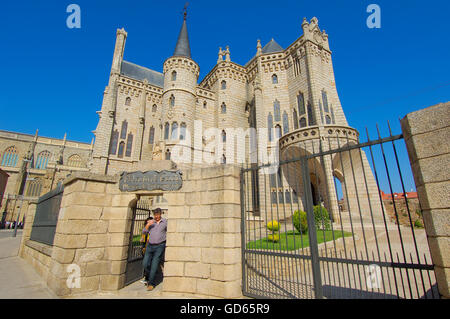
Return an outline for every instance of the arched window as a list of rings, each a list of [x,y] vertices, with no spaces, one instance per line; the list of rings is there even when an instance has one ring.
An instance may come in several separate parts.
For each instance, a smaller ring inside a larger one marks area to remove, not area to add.
[[[226,114],[226,104],[223,102],[221,106],[221,112],[222,114]]]
[[[153,113],[157,112],[157,106],[155,103],[152,107],[152,112],[155,112]]]
[[[289,190],[285,190],[285,199],[287,204],[291,203],[291,194]]]
[[[128,106],[130,106],[131,102],[131,98],[129,97],[127,97],[125,101],[125,105]]]
[[[307,126],[307,122],[305,117],[302,117],[300,120],[300,128],[303,128]]]
[[[292,193],[293,203],[298,203],[298,198],[297,194],[295,190],[294,189]]]
[[[294,108],[293,113],[293,118],[294,128],[296,131],[299,127],[299,125],[297,112]]]
[[[185,140],[186,136],[186,125],[185,123],[181,123],[180,128],[180,135],[179,139],[181,140]]]
[[[322,104],[320,100],[319,101],[319,107],[321,118],[321,122],[324,123],[324,119],[323,114]]]
[[[165,158],[166,160],[170,160],[171,154],[169,149],[167,149],[165,153]]]
[[[151,145],[155,144],[154,143],[155,132],[155,128],[152,126],[149,131],[149,138],[148,143]]]
[[[226,143],[226,132],[224,129],[222,132],[222,142],[225,143]]]
[[[174,95],[171,95],[171,96],[169,100],[169,105],[172,107],[176,106],[175,105],[175,99]]]
[[[221,164],[226,164],[226,157],[223,153],[221,160]]]
[[[271,194],[271,203],[273,204],[277,204],[277,193],[276,191],[272,191]]]
[[[38,155],[35,162],[35,168],[38,169],[46,169],[46,168],[51,156],[51,153],[48,151],[43,151],[38,154]]]
[[[1,164],[1,166],[14,167],[17,165],[18,160],[18,156],[16,148],[14,146],[10,146],[12,147],[7,148],[3,154]]]
[[[169,133],[170,127],[169,123],[165,123],[164,130],[164,139],[167,140],[169,139]]]
[[[329,112],[329,108],[327,96],[327,94],[323,89],[322,93],[322,97],[324,110],[325,112]]]
[[[122,140],[122,142],[120,142],[118,150],[118,154],[116,155],[120,158],[123,158],[124,152],[125,144]]]
[[[172,124],[171,139],[174,140],[178,139],[178,126],[177,122],[173,122]]]
[[[281,189],[278,193],[278,196],[279,204],[284,204],[284,199],[283,192]]]
[[[176,81],[177,76],[177,72],[175,71],[173,71],[172,74],[171,80],[174,81]]]
[[[277,187],[276,180],[276,175],[274,174],[270,174],[269,176],[270,186],[271,188],[275,188]]]
[[[305,108],[304,97],[302,93],[299,93],[298,97],[297,95],[298,111],[298,115],[301,116],[305,114],[306,114]]]
[[[331,117],[328,115],[325,116],[326,122],[326,124],[331,124]]]
[[[30,197],[39,197],[41,193],[42,186],[40,181],[37,179],[33,179],[35,180],[30,180],[28,183],[26,195]]]
[[[269,113],[268,118],[268,138],[270,143],[273,139],[272,134],[273,122],[273,118],[271,114],[272,113]]]
[[[278,84],[278,78],[276,74],[273,74],[272,77],[272,84]]]
[[[279,167],[277,173],[277,179],[278,187],[283,187],[282,178],[282,174],[281,167]]]
[[[224,79],[221,83],[221,89],[224,90],[226,89],[227,85],[226,86],[226,82]]]
[[[204,101],[203,106],[204,110],[205,109],[207,108],[207,103],[208,102]]]
[[[128,124],[126,120],[125,119],[122,123],[121,131],[120,133],[120,137],[121,139],[125,139],[127,134],[127,124]]]
[[[308,101],[307,109],[308,111],[308,125],[310,126],[315,125],[315,120],[313,112],[312,106],[310,101]]]
[[[125,156],[127,157],[131,157],[132,146],[133,142],[133,134],[131,133],[129,133],[127,138],[126,151]]]
[[[84,161],[82,159],[78,154],[72,154],[68,159],[67,166],[74,167],[85,167]]]
[[[280,121],[281,120],[280,109],[280,104],[278,100],[275,100],[274,103],[274,117],[276,122]]]
[[[289,131],[289,124],[288,115],[285,110],[283,113],[283,134],[287,134]]]
[[[275,127],[275,135],[276,139],[280,139],[282,134],[281,126],[278,123]]]
[[[331,115],[333,125],[334,123],[335,125],[335,119],[333,107],[330,105]]]
[[[109,154],[115,155],[116,154],[118,142],[119,134],[118,130],[114,130],[111,137],[111,142],[110,147]]]

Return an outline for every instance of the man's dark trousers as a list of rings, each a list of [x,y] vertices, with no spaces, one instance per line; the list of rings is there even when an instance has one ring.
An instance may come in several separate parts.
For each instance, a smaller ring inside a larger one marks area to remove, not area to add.
[[[162,243],[157,245],[153,245],[148,242],[146,249],[143,261],[146,279],[149,285],[155,286],[155,276],[165,250],[166,243]]]

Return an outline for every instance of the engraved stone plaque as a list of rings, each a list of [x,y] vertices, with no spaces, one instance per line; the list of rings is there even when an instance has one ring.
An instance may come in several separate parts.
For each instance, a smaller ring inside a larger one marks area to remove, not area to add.
[[[143,172],[139,171],[135,172],[124,172],[120,174],[119,188],[121,191],[132,192],[130,191],[145,190],[150,191],[155,190],[170,191],[174,191],[179,190],[182,186],[182,174],[180,170],[174,171],[170,171],[165,170],[161,171],[151,171]]]

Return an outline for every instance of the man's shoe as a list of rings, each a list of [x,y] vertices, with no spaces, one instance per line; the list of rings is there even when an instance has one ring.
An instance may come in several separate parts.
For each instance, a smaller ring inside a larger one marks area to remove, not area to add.
[[[141,282],[140,283],[144,284],[145,285],[149,284],[148,283],[148,281],[144,279],[143,279],[139,281]]]
[[[152,291],[154,288],[154,286],[150,285],[147,286],[147,291]]]

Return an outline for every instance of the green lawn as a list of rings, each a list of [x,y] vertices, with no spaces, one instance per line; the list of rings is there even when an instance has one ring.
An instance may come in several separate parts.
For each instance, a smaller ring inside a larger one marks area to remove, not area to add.
[[[141,235],[134,235],[133,238],[133,245],[136,246],[140,245],[141,243],[140,244]]]
[[[302,235],[298,232],[288,231],[279,234],[280,240],[275,243],[265,238],[259,240],[253,241],[247,243],[247,249],[261,249],[274,250],[291,251],[296,249],[309,247],[309,241],[308,234],[304,234]],[[321,230],[317,230],[317,235],[318,243],[328,242],[333,240],[333,234],[331,230],[325,231]],[[353,234],[349,232],[336,231],[335,229],[334,234],[334,238],[335,240],[342,237],[348,237]]]

